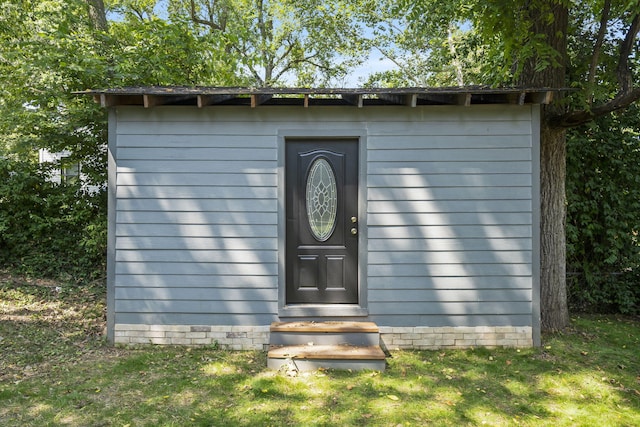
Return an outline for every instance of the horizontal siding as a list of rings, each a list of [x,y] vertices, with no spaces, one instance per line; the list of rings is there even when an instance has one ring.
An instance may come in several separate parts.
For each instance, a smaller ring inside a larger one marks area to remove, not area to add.
[[[268,314],[277,312],[277,301],[248,301],[192,300],[188,301],[182,300],[153,300],[149,299],[141,300],[135,300],[121,299],[116,301],[116,306],[118,310],[126,312],[149,313],[175,313],[188,314],[192,313],[211,314],[215,313],[230,314],[242,314],[253,313]]]
[[[424,214],[434,213],[453,214],[457,213],[476,214],[489,213],[512,212],[520,212],[531,213],[532,209],[532,203],[530,199],[510,200],[501,199],[500,203],[496,203],[492,200],[413,200],[409,201],[405,200],[391,201],[369,201],[368,206],[368,211],[373,215],[388,213],[406,213],[418,217]]]
[[[470,276],[466,277],[456,276],[448,277],[424,276],[402,277],[395,281],[392,281],[385,277],[369,277],[368,284],[368,290],[426,290],[430,289],[441,290],[449,290],[462,289],[467,290],[490,289],[531,289],[531,279],[527,276]]]
[[[276,155],[276,150],[272,148],[204,148],[182,147],[170,148],[166,147],[156,148],[133,148],[125,147],[118,150],[118,157],[124,160],[142,160],[152,158],[159,160],[165,160],[180,161],[205,159],[220,160],[236,160],[240,159],[253,160],[277,160]]]
[[[135,275],[119,274],[117,277],[119,287],[155,287],[176,288],[180,289],[184,287],[204,287],[212,289],[223,288],[263,288],[267,287],[272,289],[277,290],[277,277],[273,276],[231,276],[217,275],[213,276],[209,275],[177,274],[155,274]]]
[[[426,325],[430,327],[447,327],[451,326],[460,327],[491,326],[531,326],[531,313],[517,314],[505,314],[479,313],[473,314],[469,313],[457,314],[447,313],[446,315],[430,314],[419,314],[404,316],[399,316],[392,314],[369,314],[369,320],[379,325],[391,326],[406,327],[406,319],[409,318],[417,325]]]
[[[167,211],[119,211],[117,214],[117,221],[121,224],[212,224],[236,225],[241,224],[252,225],[256,224],[273,225],[277,224],[277,216],[276,212],[242,211],[235,209],[222,212],[192,211],[185,212]]]
[[[157,187],[147,186],[118,186],[117,191],[117,197],[121,199],[126,198],[145,199],[162,199],[166,198],[179,199],[248,199],[274,199],[277,195],[277,189],[274,187],[227,187],[214,185],[206,187],[200,186],[161,186]]]
[[[159,138],[155,135],[123,134],[119,136],[118,146],[124,148],[178,148],[182,147],[197,148],[245,148],[272,149],[276,148],[277,141],[270,137],[264,137],[258,138],[241,134],[229,135],[219,138],[212,138],[208,130],[206,134],[192,135],[186,140],[182,134],[178,135],[163,135],[163,138]]]
[[[216,173],[164,173],[160,174],[156,173],[127,173],[123,172],[118,175],[118,185],[125,186],[130,186],[134,185],[143,186],[207,186],[244,187],[250,186],[273,187],[277,186],[277,176],[275,173],[267,174]]]
[[[527,314],[531,315],[531,302],[525,302],[486,301],[478,302],[468,301],[458,302],[425,302],[415,301],[381,302],[370,302],[370,310],[377,315],[396,315],[400,312],[406,315],[429,315],[434,316],[463,315],[467,316],[484,315],[496,315]]]
[[[464,161],[455,160],[446,162],[442,161],[420,160],[416,158],[407,162],[400,163],[389,162],[383,158],[378,161],[369,161],[367,167],[370,176],[384,174],[395,175],[432,174],[455,174],[459,175],[474,174],[510,174],[531,173],[532,167],[530,161],[511,161],[507,162],[497,161],[478,161],[474,160]]]
[[[374,150],[369,153],[369,159],[372,161],[385,161],[408,162],[419,161],[416,159],[427,159],[432,162],[437,161],[457,161],[524,161],[531,160],[531,152],[530,148],[509,148],[495,149],[491,148],[455,149],[443,149],[431,150],[427,149],[415,150],[401,150],[391,147],[387,150]]]
[[[370,252],[368,256],[369,265],[386,264],[417,264],[421,263],[438,264],[502,264],[506,263],[523,264],[531,263],[531,252],[527,251],[443,251],[439,252],[429,251],[391,251]]]
[[[119,250],[116,256],[116,261],[127,262],[143,262],[147,263],[156,262],[204,263],[228,263],[251,264],[272,264],[277,263],[277,251],[271,250],[260,251],[256,250],[233,251],[223,250],[163,250],[154,249],[150,250]]]
[[[415,225],[413,226],[377,226],[369,227],[368,232],[369,237],[374,238],[411,239],[418,238],[426,239],[489,238],[530,238],[532,234],[531,226],[523,225],[444,225],[422,226]]]
[[[496,251],[515,250],[530,251],[532,248],[532,243],[530,238],[463,238],[436,239],[422,236],[409,239],[405,238],[388,238],[368,239],[368,245],[369,251],[381,251],[385,252],[400,251],[481,251]]]
[[[531,224],[532,216],[531,212],[454,212],[445,214],[435,213],[425,213],[398,212],[394,213],[383,213],[369,214],[367,222],[369,226],[394,226],[417,225],[482,225],[510,225]]]
[[[419,276],[428,276],[432,277],[437,276],[459,277],[470,276],[468,277],[487,276],[531,276],[532,269],[530,264],[516,264],[510,263],[506,264],[440,264],[420,263],[418,264],[407,264],[369,265],[368,272],[368,276],[399,278],[406,276],[414,277]]]
[[[178,238],[199,237],[245,237],[250,238],[273,237],[277,232],[277,226],[273,225],[263,225],[259,224],[243,225],[234,224],[232,227],[227,224],[208,224],[204,225],[198,224],[118,224],[116,227],[116,236],[120,236],[135,237],[139,236],[152,237],[174,237]]]
[[[408,175],[374,175],[369,177],[368,181],[369,187],[388,187],[395,188],[399,187],[410,188],[458,187],[490,187],[495,186],[499,187],[508,186],[516,187],[531,186],[531,174],[442,174],[434,175],[418,174]]]
[[[182,275],[198,275],[219,276],[223,275],[232,276],[271,276],[277,274],[277,263],[269,264],[263,263],[255,264],[222,262],[224,263],[201,263],[179,262],[119,262],[116,267],[116,274],[157,275],[165,274]]]
[[[218,173],[233,173],[252,174],[273,173],[276,169],[277,165],[277,161],[248,161],[240,159],[234,160],[203,160],[199,159],[187,161],[161,160],[139,159],[141,160],[122,160],[118,162],[118,174],[127,172],[144,173],[157,173],[161,174],[170,173],[210,173],[215,170]]]
[[[141,121],[120,121],[118,128],[118,145],[116,235],[116,309],[119,323],[140,322],[179,324],[251,324],[275,320],[278,293],[277,216],[277,140],[272,134],[264,136],[264,128],[255,124],[226,124],[209,121],[189,122],[171,119],[153,123],[153,111]]]
[[[361,230],[368,255],[364,270],[368,287],[370,319],[383,325],[416,326],[528,325],[531,321],[532,231],[532,161],[530,109],[526,107],[488,106],[481,107],[353,108],[189,108],[118,108],[115,303],[117,323],[217,324],[262,325],[278,319],[278,256],[279,188],[278,136],[283,130],[298,135],[330,131],[350,136],[367,131],[365,181],[366,229]]]
[[[501,186],[499,187],[457,187],[415,188],[392,187],[384,188],[373,187],[369,189],[369,200],[374,201],[384,200],[397,201],[458,200],[531,200],[531,187],[527,186],[517,187]]]
[[[274,313],[220,313],[210,310],[206,313],[176,313],[172,311],[157,312],[153,313],[139,312],[134,305],[134,310],[129,312],[119,309],[117,314],[118,322],[124,324],[174,325],[230,325],[245,326],[268,325],[272,322],[277,321],[279,317]]]
[[[418,125],[401,124],[373,130],[368,139],[367,193],[368,281],[370,319],[393,326],[420,325],[438,326],[451,325],[462,326],[497,325],[505,319],[520,325],[531,325],[533,258],[532,252],[533,220],[533,156],[531,126],[528,120],[478,121],[471,118],[457,123]]]
[[[200,212],[204,213],[217,212],[226,213],[231,212],[235,213],[240,212],[277,212],[278,205],[277,200],[271,199],[263,199],[249,198],[247,194],[245,198],[231,199],[188,199],[184,198],[178,199],[154,199],[150,198],[142,199],[120,199],[118,202],[118,212],[128,211],[163,212]]]
[[[479,144],[475,138],[470,138],[469,135],[435,135],[429,128],[429,139],[423,135],[413,136],[400,133],[396,135],[372,135],[368,140],[368,148],[371,150],[389,150],[393,149],[398,150],[405,150],[409,149],[413,150],[458,149],[471,149],[478,148]],[[522,134],[494,135],[488,140],[482,142],[482,148],[529,148],[531,145],[530,133],[528,128],[517,131]]]
[[[510,303],[519,302],[527,302],[531,301],[531,289],[468,289],[464,290],[456,289],[439,290],[427,289],[405,289],[401,290],[391,289],[385,289],[383,290],[372,290],[371,295],[373,299],[381,301],[394,302],[399,302],[403,303],[412,299],[422,301],[431,301],[441,303],[470,302],[468,301],[481,302],[506,302]]]
[[[219,237],[215,238],[191,237],[187,239],[183,238],[169,237],[152,237],[148,236],[136,237],[123,236],[117,238],[116,249],[120,250],[125,249],[139,250],[143,249],[158,250],[174,249],[201,250],[226,250],[230,251],[239,250],[243,251],[260,250],[277,250],[277,240],[271,237],[267,238],[223,238]]]
[[[122,300],[135,300],[184,301],[196,301],[200,300],[207,301],[227,301],[232,302],[253,301],[257,302],[266,301],[277,301],[277,293],[274,289],[266,288],[246,288],[240,289],[236,288],[230,289],[226,288],[218,289],[214,289],[198,287],[193,288],[187,287],[183,287],[179,289],[174,288],[156,287],[128,287],[126,288],[118,288],[116,292],[116,298]]]

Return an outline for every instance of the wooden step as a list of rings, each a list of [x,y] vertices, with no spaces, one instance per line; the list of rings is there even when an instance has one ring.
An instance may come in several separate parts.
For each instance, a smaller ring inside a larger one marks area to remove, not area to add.
[[[268,355],[268,368],[273,369],[279,369],[283,367],[300,371],[307,371],[321,368],[361,370],[367,369],[371,370],[384,371],[385,367],[385,355],[379,346],[320,345],[299,345],[295,346],[271,346]]]
[[[379,329],[375,323],[371,322],[346,322],[338,321],[318,322],[302,321],[300,322],[273,322],[270,328],[271,332],[302,332],[325,333],[358,333],[356,332],[378,333]]]
[[[315,345],[351,345],[368,346],[379,345],[379,330],[376,324],[371,322],[282,322],[272,324],[270,330],[270,344],[275,345],[306,345],[311,343]]]
[[[268,353],[268,367],[274,369],[286,368],[295,371],[314,370],[320,368],[347,369],[357,370],[368,369],[381,371],[385,370],[385,355],[380,346],[379,328],[372,322],[331,321],[323,322],[300,321],[296,322],[273,322],[270,329],[270,349]]]
[[[307,345],[285,346],[275,346],[271,346],[267,357],[274,358],[291,358],[314,359],[329,359],[362,360],[371,359],[378,360],[384,360],[386,356],[379,346],[365,346],[333,345]]]

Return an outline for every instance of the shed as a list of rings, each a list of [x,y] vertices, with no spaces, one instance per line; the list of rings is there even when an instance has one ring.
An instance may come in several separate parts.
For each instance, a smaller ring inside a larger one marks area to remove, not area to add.
[[[540,104],[549,103],[553,91],[543,89],[429,88],[381,89],[316,89],[145,87],[89,91],[109,112],[109,146],[108,335],[110,342],[201,345],[216,343],[235,349],[262,349],[269,344],[269,326],[274,322],[366,321],[377,324],[386,347],[426,349],[479,346],[533,347],[540,344],[539,271],[539,152]]]

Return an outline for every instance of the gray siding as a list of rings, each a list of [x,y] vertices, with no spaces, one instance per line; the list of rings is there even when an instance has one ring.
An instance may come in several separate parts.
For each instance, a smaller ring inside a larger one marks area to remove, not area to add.
[[[205,113],[195,119],[190,116],[194,109],[162,109],[148,110],[125,108],[119,110],[117,188],[115,294],[117,323],[261,325],[276,319],[278,278],[277,233],[277,154],[275,137],[254,124],[218,121]]]
[[[394,126],[391,135],[388,129],[369,132],[368,175],[368,287],[371,318],[382,325],[398,326],[421,325],[432,326],[531,325],[532,295],[532,241],[533,233],[532,184],[532,127],[529,108],[509,109],[508,114],[479,118],[471,110],[468,117],[425,118],[425,122]]]
[[[355,129],[366,129],[366,165],[363,196],[367,229],[361,231],[361,243],[367,253],[362,282],[367,288],[369,319],[387,326],[527,326],[532,324],[534,208],[534,155],[531,120],[533,107],[495,106],[468,107],[377,107],[365,108],[213,107],[199,109],[185,107],[119,108],[111,150],[117,154],[115,183],[112,187],[110,292],[115,323],[261,325],[278,320],[282,262],[282,220],[278,137],[285,129],[309,136],[326,134],[326,130],[349,138]]]

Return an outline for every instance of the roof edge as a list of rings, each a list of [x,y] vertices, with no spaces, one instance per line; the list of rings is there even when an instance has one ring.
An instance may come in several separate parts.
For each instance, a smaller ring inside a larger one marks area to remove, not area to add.
[[[421,87],[391,88],[277,88],[181,86],[140,86],[103,89],[93,89],[73,93],[79,95],[90,95],[105,108],[126,105],[150,108],[162,105],[178,105],[203,107],[213,105],[248,105],[254,108],[260,105],[301,105],[305,107],[312,105],[350,105],[358,107],[373,105],[402,105],[412,107],[420,105],[457,105],[468,106],[474,104],[550,104],[556,94],[568,91],[568,89],[536,88],[493,88],[486,86],[446,87],[431,88]]]

